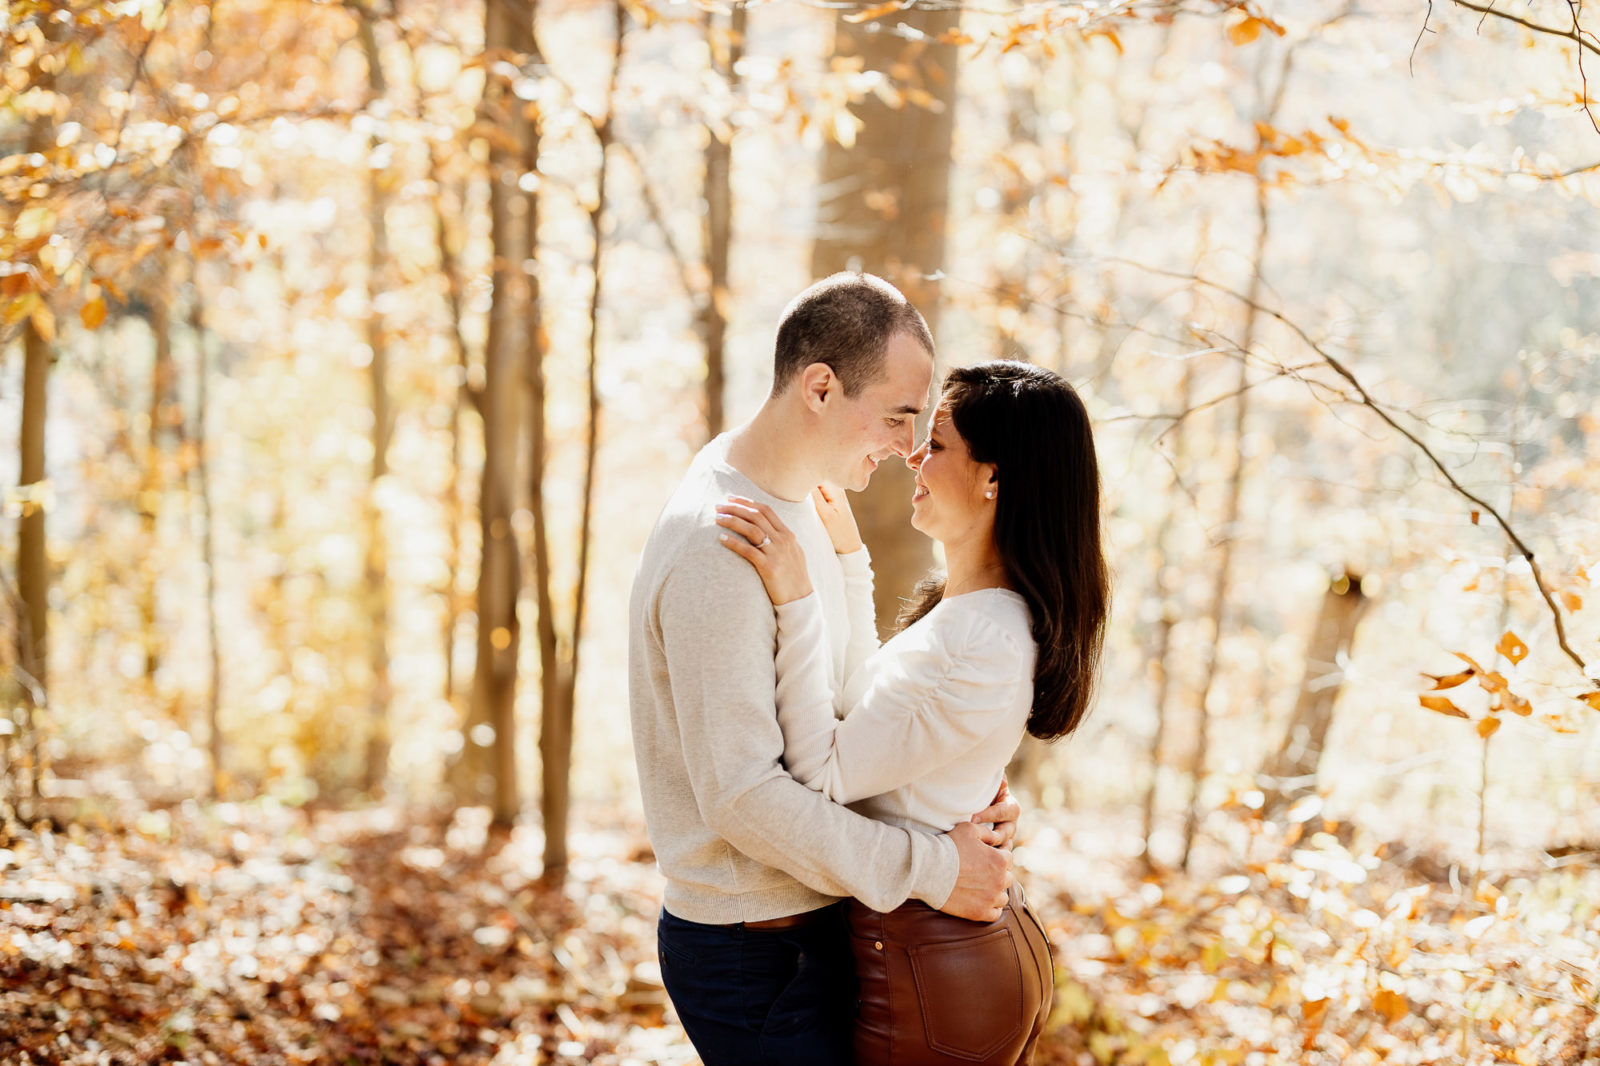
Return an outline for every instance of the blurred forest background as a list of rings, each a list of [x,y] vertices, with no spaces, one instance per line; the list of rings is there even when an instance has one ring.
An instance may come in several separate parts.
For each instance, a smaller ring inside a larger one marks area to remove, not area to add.
[[[1018,858],[1058,947],[1058,1007],[1044,1059],[1080,1063],[1600,1062],[1600,1055],[1600,444],[1600,43],[1579,0],[920,0],[886,4],[635,0],[7,0],[0,12],[0,450],[5,486],[0,665],[0,1054],[8,1062],[692,1062],[651,961],[659,886],[642,826],[627,729],[624,614],[635,558],[656,513],[698,446],[752,411],[766,391],[777,314],[815,276],[858,267],[895,280],[933,324],[945,367],[1006,355],[1054,367],[1080,387],[1098,424],[1116,602],[1098,708],[1080,736],[1020,751],[1010,778],[1027,806]],[[857,503],[877,562],[882,620],[934,559],[906,522],[908,482],[886,468]]]

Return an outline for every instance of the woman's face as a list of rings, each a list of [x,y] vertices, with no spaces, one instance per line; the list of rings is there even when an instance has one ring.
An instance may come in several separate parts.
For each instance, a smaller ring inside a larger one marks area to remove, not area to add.
[[[966,443],[954,427],[948,404],[942,401],[933,415],[928,437],[905,461],[915,474],[912,525],[924,534],[947,544],[975,536],[991,536],[993,531],[994,499],[985,497],[985,493],[997,491],[993,478],[994,466],[973,461]]]

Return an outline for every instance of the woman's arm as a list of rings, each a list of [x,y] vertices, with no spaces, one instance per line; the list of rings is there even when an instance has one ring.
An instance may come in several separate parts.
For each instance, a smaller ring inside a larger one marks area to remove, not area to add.
[[[987,736],[1023,686],[1032,691],[1031,651],[999,625],[972,609],[919,623],[891,648],[879,650],[878,677],[841,721],[836,719],[821,604],[811,593],[802,555],[792,534],[769,508],[756,501],[734,498],[718,507],[718,523],[728,530],[722,544],[754,565],[775,605],[777,618],[776,689],[777,716],[785,741],[783,761],[793,778],[843,804],[896,789],[966,752]]]
[[[820,608],[813,599],[793,601],[778,608],[777,712],[784,739],[784,764],[793,777],[837,802],[848,803],[894,790],[967,753],[993,731],[1024,688],[1032,691],[1030,652],[1000,626],[974,611],[925,621],[878,653],[873,683],[839,721],[833,718],[826,680],[826,659],[813,651],[821,632]]]

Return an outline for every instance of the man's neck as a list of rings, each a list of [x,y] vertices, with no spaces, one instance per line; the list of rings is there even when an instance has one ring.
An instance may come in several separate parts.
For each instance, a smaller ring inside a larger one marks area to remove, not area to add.
[[[804,501],[819,479],[802,445],[806,439],[806,431],[776,401],[769,399],[750,421],[732,431],[728,455],[728,462],[766,492],[782,500]]]

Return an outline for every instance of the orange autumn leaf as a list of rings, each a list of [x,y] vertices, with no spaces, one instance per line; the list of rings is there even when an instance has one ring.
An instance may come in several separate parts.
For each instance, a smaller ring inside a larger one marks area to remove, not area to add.
[[[1374,993],[1372,1001],[1373,1006],[1390,1024],[1394,1023],[1407,1016],[1410,1012],[1409,1003],[1404,995],[1381,987]]]
[[[844,16],[844,20],[851,23],[858,23],[876,19],[901,9],[903,5],[896,0],[892,0],[892,2],[882,3],[870,8]]]
[[[80,318],[85,328],[96,331],[104,322],[107,316],[107,306],[104,297],[97,297],[84,304],[80,310]]]
[[[1588,705],[1592,709],[1600,712],[1600,690],[1587,693],[1581,695],[1575,698]]]
[[[1575,593],[1568,591],[1561,592],[1562,601],[1569,612],[1576,612],[1582,609],[1583,602],[1582,598]]]
[[[1496,645],[1496,650],[1514,664],[1520,663],[1528,655],[1529,650],[1525,643],[1512,632],[1508,630]]]
[[[1245,45],[1253,42],[1259,38],[1263,25],[1260,19],[1247,16],[1246,18],[1230,27],[1228,31],[1229,38],[1232,43],[1239,46]]]
[[[1469,719],[1469,715],[1462,711],[1448,698],[1424,695],[1419,697],[1420,704],[1425,708],[1448,716]]]
[[[1529,717],[1532,713],[1531,703],[1526,699],[1508,690],[1504,695],[1503,701],[1506,708],[1523,717]]]
[[[1449,675],[1434,675],[1425,673],[1421,675],[1428,678],[1434,682],[1433,691],[1445,690],[1459,686],[1469,680],[1478,672],[1474,669],[1470,669]]]
[[[1497,717],[1489,716],[1480,720],[1477,726],[1477,732],[1479,736],[1486,739],[1494,734],[1501,727],[1501,720]]]

